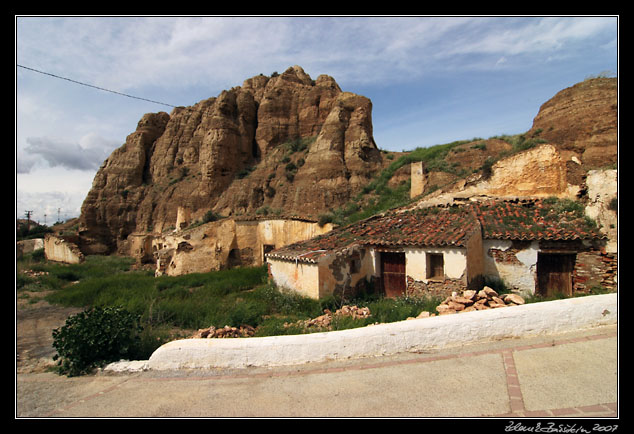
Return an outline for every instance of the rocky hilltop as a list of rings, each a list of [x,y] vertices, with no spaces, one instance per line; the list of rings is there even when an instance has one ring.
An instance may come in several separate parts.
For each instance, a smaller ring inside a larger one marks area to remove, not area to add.
[[[542,105],[527,135],[538,135],[543,140],[556,146],[564,159],[572,162],[568,164],[568,181],[577,185],[588,169],[596,169],[617,163],[618,139],[618,89],[617,78],[595,78],[586,80],[561,91]]]
[[[145,114],[124,144],[103,163],[83,204],[81,216],[81,249],[86,254],[124,252],[126,240],[131,233],[159,233],[176,226],[178,210],[186,210],[190,221],[199,221],[210,215],[235,216],[266,215],[317,218],[320,214],[338,209],[358,209],[381,201],[388,190],[376,187],[386,180],[388,188],[408,187],[411,161],[418,161],[420,149],[407,153],[381,152],[375,144],[372,131],[371,102],[368,98],[342,91],[332,76],[320,75],[315,81],[297,65],[280,74],[261,75],[245,80],[243,84],[189,107],[176,108],[170,113]],[[425,186],[419,195],[462,189],[468,194],[468,186],[489,179],[492,168],[498,171],[493,177],[517,178],[518,174],[505,172],[496,166],[509,166],[509,156],[537,145],[549,144],[539,152],[554,148],[563,167],[561,185],[582,186],[589,170],[608,167],[617,163],[617,78],[588,79],[561,91],[541,106],[530,130],[522,134],[448,144],[431,160],[425,160]]]
[[[175,108],[170,115],[164,112],[144,115],[133,133],[100,167],[82,207],[81,218],[82,250],[88,253],[113,253],[132,232],[160,232],[175,225],[178,207],[188,209],[194,221],[211,212],[225,216],[268,213],[316,217],[323,210],[346,202],[365,185],[384,162],[372,136],[371,102],[368,98],[343,91],[332,77],[321,74],[315,81],[297,65],[270,77],[261,75],[245,80],[243,84],[189,107]]]

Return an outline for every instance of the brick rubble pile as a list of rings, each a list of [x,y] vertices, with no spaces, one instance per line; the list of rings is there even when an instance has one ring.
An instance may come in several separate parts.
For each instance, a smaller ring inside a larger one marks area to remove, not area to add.
[[[336,310],[334,314],[328,309],[324,309],[324,314],[315,318],[307,320],[301,320],[291,324],[285,322],[285,327],[298,326],[306,328],[316,327],[319,328],[329,328],[335,316],[348,316],[354,319],[366,318],[372,316],[368,307],[362,307],[345,305]]]
[[[217,328],[213,326],[203,329],[199,329],[191,338],[228,338],[251,337],[255,335],[255,328],[248,325],[243,325],[239,327],[232,327],[227,325],[227,326],[221,328]]]
[[[463,291],[461,295],[454,293],[443,301],[436,309],[439,315],[491,309],[524,304],[525,300],[521,296],[512,293],[500,295],[490,287],[486,286],[481,291],[470,290]]]

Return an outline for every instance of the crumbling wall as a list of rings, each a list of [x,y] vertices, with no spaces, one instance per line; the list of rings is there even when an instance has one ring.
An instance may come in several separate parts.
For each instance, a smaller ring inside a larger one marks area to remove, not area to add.
[[[617,191],[618,185],[617,170],[612,169],[610,170],[592,170],[588,172],[585,181],[587,200],[585,211],[586,215],[596,221],[599,226],[600,230],[608,236],[608,242],[606,246],[606,250],[611,253],[617,253],[618,215],[618,200]]]
[[[426,178],[425,178],[423,162],[419,161],[420,162],[412,162],[410,166],[411,170],[410,198],[414,198],[420,195],[424,192],[426,184]]]
[[[292,243],[315,237],[332,229],[330,224],[321,227],[315,222],[300,220],[279,218],[271,219],[248,219],[226,218],[184,230],[153,237],[152,249],[157,266],[156,275],[180,275],[198,272],[205,272],[241,266],[259,266],[265,263],[264,248],[279,248]]]
[[[616,290],[617,280],[617,255],[606,251],[604,242],[574,241],[526,241],[486,240],[484,244],[485,252],[485,275],[500,278],[510,289],[529,295],[535,294],[538,282],[538,253],[567,253],[575,255],[575,261],[571,276],[572,280],[572,289],[574,293],[588,293],[595,288],[601,287],[610,291]]]
[[[44,239],[40,238],[35,238],[37,239],[33,239],[17,241],[16,246],[16,255],[18,258],[23,256],[25,254],[31,253],[37,250],[44,248]]]
[[[504,281],[507,286],[521,293],[528,294],[534,294],[535,290],[537,275],[537,261],[539,249],[539,242],[533,241],[485,240],[483,241],[484,255],[484,275],[492,277],[496,277]]]
[[[353,296],[367,289],[372,277],[376,274],[375,259],[369,249],[361,246],[352,246],[343,251],[321,258],[319,264],[319,292],[318,296],[322,297],[333,294],[340,296],[344,295],[348,297]]]
[[[60,237],[49,234],[46,234],[44,241],[45,256],[47,260],[52,261],[73,264],[80,263],[85,260],[84,254],[80,250],[78,246],[76,237]]]

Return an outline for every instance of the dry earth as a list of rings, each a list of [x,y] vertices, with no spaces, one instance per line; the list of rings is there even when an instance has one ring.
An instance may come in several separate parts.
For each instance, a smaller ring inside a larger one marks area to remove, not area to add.
[[[16,321],[15,325],[16,335],[16,366],[17,374],[33,372],[42,372],[55,363],[52,359],[56,352],[52,345],[53,341],[52,332],[55,328],[63,326],[68,316],[83,311],[79,308],[65,307],[52,305],[42,299],[32,304],[26,301],[35,298],[40,298],[44,296],[44,292],[31,293],[21,292],[16,304]],[[28,298],[23,296],[29,294]]]

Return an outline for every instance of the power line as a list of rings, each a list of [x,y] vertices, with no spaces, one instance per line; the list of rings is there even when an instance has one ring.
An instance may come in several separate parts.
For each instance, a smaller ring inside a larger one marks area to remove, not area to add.
[[[17,65],[18,67],[35,72],[45,75],[64,80],[77,84],[100,90],[131,98],[141,100],[148,102],[162,105],[167,106],[174,108],[179,106],[173,105],[140,97],[135,96],[104,88],[85,83],[78,81],[65,77],[32,68],[18,64]]]

